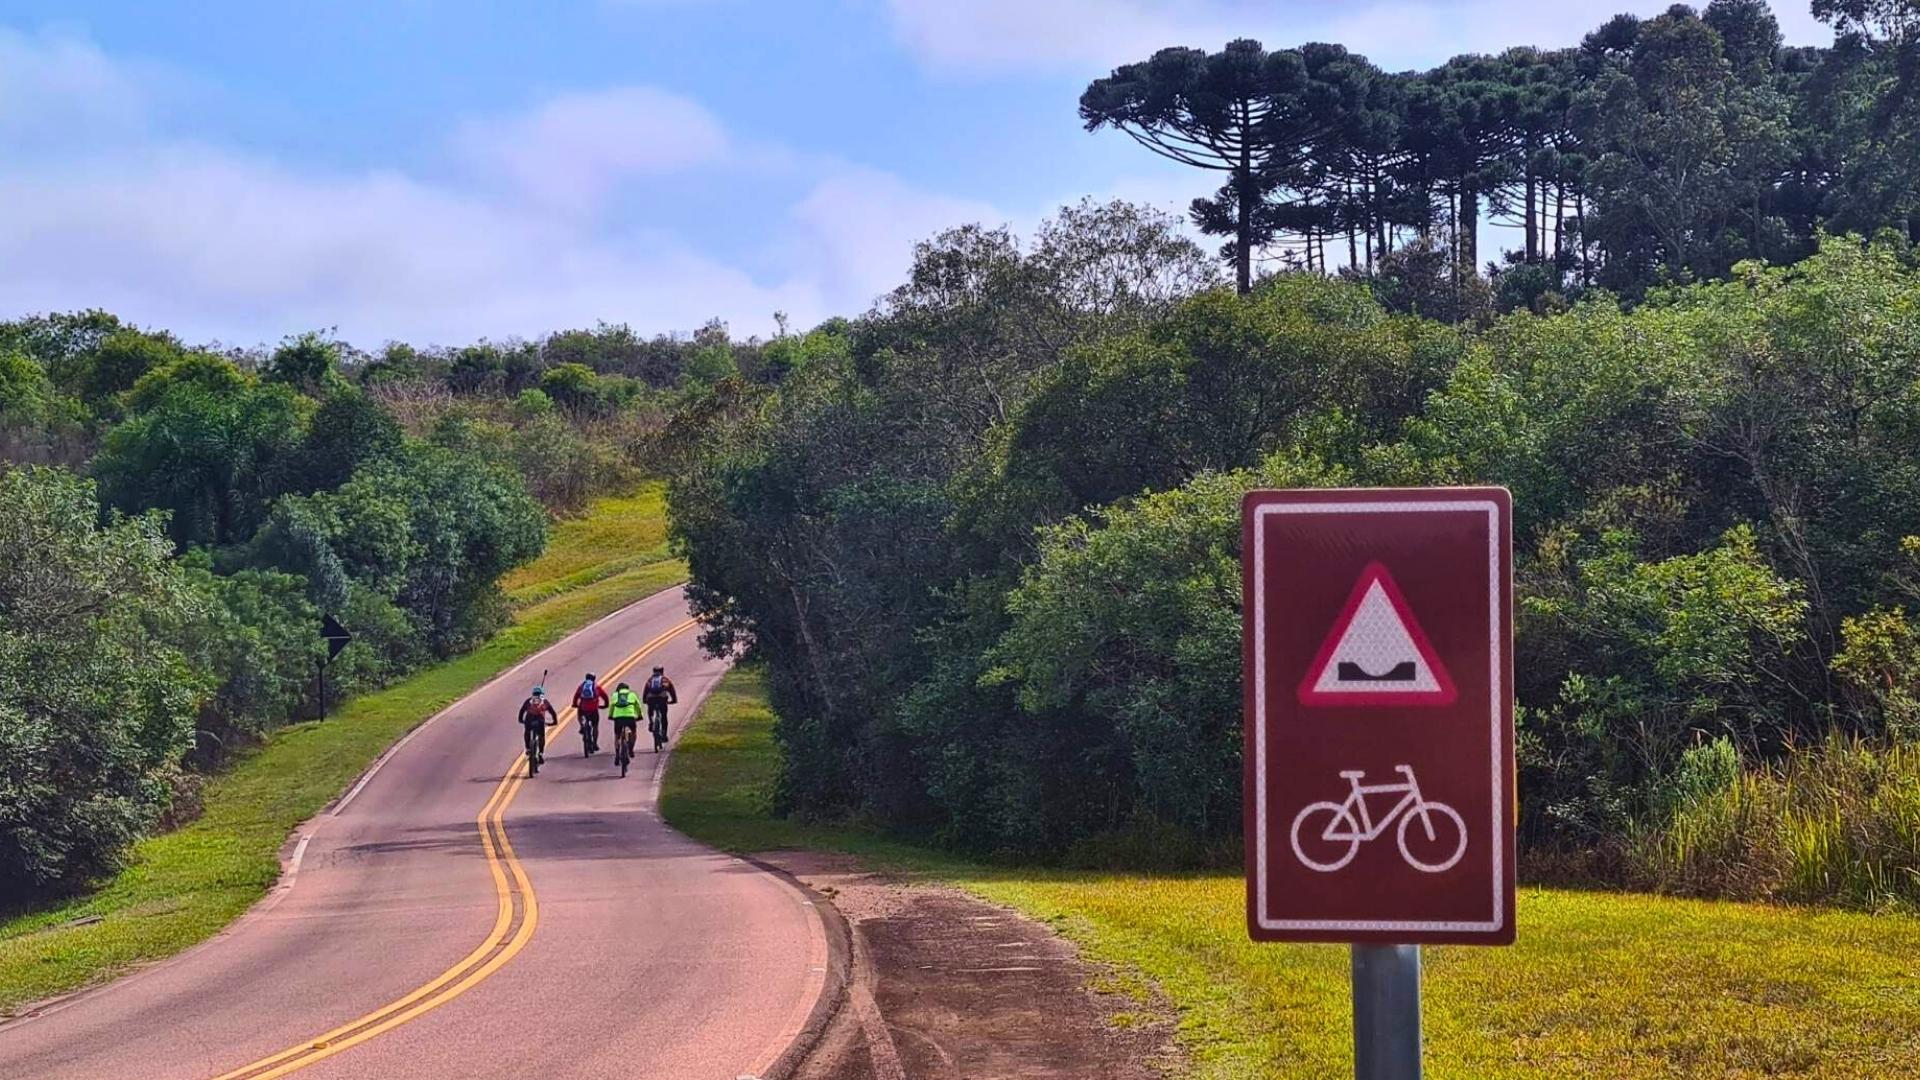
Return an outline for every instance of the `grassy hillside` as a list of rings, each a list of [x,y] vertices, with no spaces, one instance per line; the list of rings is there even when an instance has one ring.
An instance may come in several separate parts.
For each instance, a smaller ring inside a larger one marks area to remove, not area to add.
[[[1520,895],[1518,944],[1510,949],[1430,948],[1425,954],[1428,1074],[1436,1078],[1609,1077],[1857,1077],[1902,1075],[1920,1055],[1920,990],[1912,959],[1920,948],[1920,918],[1528,888]],[[967,863],[853,830],[795,825],[766,815],[778,758],[769,710],[754,671],[729,674],[678,747],[662,795],[665,818],[689,834],[731,850],[811,847],[850,851],[883,866],[955,884],[1051,924],[1096,958],[1118,967],[1122,986],[1147,976],[1176,1004],[1196,1078],[1349,1076],[1351,1072],[1347,955],[1340,946],[1255,945],[1245,938],[1242,879],[1236,875],[1155,875],[1024,870]]]
[[[512,602],[522,608],[620,575],[669,565],[666,538],[665,485],[651,482],[632,495],[597,499],[584,516],[559,522],[550,531],[548,548],[538,560],[507,575],[501,585]]]
[[[685,567],[666,556],[660,489],[653,484],[635,496],[597,500],[585,517],[556,526],[546,554],[505,583],[518,608],[514,624],[476,651],[351,702],[328,720],[281,728],[262,747],[207,783],[202,816],[183,828],[137,844],[130,867],[97,891],[56,906],[0,918],[0,1012],[109,977],[132,965],[170,955],[215,933],[264,895],[278,877],[278,851],[293,828],[331,801],[388,746],[412,727],[527,656],[611,611],[683,580]]]

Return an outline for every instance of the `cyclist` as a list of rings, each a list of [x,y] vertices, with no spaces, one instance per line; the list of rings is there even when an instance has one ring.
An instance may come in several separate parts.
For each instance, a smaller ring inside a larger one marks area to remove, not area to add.
[[[587,673],[574,695],[573,705],[579,717],[585,756],[590,756],[598,750],[601,711],[608,707],[610,700],[604,688],[597,684],[594,673]]]
[[[616,757],[625,776],[626,762],[631,759],[641,705],[639,697],[635,695],[627,683],[621,681],[612,697],[608,712],[612,721],[616,745]]]
[[[530,764],[530,776],[544,760],[545,728],[557,725],[558,717],[550,702],[546,699],[543,686],[536,686],[520,707],[518,719],[523,728],[523,733]]]
[[[655,666],[643,689],[642,698],[647,706],[650,731],[653,735],[655,753],[659,751],[669,740],[667,709],[669,704],[677,704],[677,692],[671,680],[665,675],[663,666]]]

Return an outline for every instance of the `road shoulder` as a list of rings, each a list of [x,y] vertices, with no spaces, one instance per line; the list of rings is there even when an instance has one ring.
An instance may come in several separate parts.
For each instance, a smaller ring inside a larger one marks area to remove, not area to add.
[[[848,926],[853,978],[833,1020],[792,1075],[793,1080],[862,1080],[1104,1077],[1113,1080],[1151,1080],[1177,1070],[1183,1062],[1174,1041],[1175,1016],[1163,997],[1137,982],[1119,980],[1045,925],[960,891],[869,869],[851,856],[788,849],[754,856],[831,901]]]

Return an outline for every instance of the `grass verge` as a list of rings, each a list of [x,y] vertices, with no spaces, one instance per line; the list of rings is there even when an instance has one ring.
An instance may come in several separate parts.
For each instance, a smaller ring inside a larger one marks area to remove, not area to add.
[[[1519,944],[1507,949],[1433,948],[1425,949],[1427,1070],[1435,1078],[1609,1077],[1796,1077],[1822,1080],[1908,1074],[1920,1051],[1920,919],[1607,893],[1525,888],[1519,902]],[[1180,1031],[1195,1077],[1237,1080],[1254,1077],[1318,1078],[1351,1074],[1347,956],[1340,946],[1253,945],[1245,937],[1242,880],[1233,874],[1159,875],[1056,871],[979,865],[847,828],[820,827],[773,819],[768,812],[779,757],[757,673],[745,668],[728,675],[680,742],[662,794],[662,813],[671,824],[713,845],[740,852],[799,846],[844,851],[903,874],[950,883],[1048,922],[1097,960],[1116,966],[1123,986],[1139,975],[1152,979],[1180,1011]]]
[[[550,530],[548,546],[541,558],[507,575],[500,584],[514,606],[523,607],[635,570],[669,561],[664,483],[648,482],[631,495],[597,499],[585,515],[556,523]]]
[[[538,600],[515,596],[520,605],[514,623],[477,650],[349,703],[329,720],[288,726],[206,784],[202,815],[184,828],[143,840],[135,849],[128,867],[99,890],[57,905],[0,919],[0,1016],[25,1003],[101,981],[136,964],[173,954],[219,931],[263,896],[279,876],[278,852],[292,829],[332,800],[387,747],[411,728],[522,659],[607,613],[684,580],[684,565],[665,556],[657,493],[644,490],[636,498],[598,500],[584,520],[558,525],[545,555],[515,575],[519,588],[540,591]],[[654,558],[634,562],[635,552],[654,552]],[[616,562],[608,574],[595,571]]]

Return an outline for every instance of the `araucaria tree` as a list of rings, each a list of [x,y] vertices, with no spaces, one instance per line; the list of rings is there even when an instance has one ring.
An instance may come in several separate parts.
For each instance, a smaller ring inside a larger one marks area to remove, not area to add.
[[[1081,98],[1080,114],[1089,131],[1112,125],[1157,153],[1184,164],[1229,174],[1214,197],[1195,200],[1194,216],[1204,231],[1232,236],[1224,251],[1233,262],[1239,292],[1251,289],[1253,250],[1273,238],[1278,226],[1269,206],[1269,196],[1277,189],[1307,176],[1311,145],[1330,130],[1318,111],[1306,63],[1299,50],[1268,51],[1257,41],[1240,38],[1213,55],[1193,48],[1165,48],[1143,62],[1125,65],[1089,86]]]

